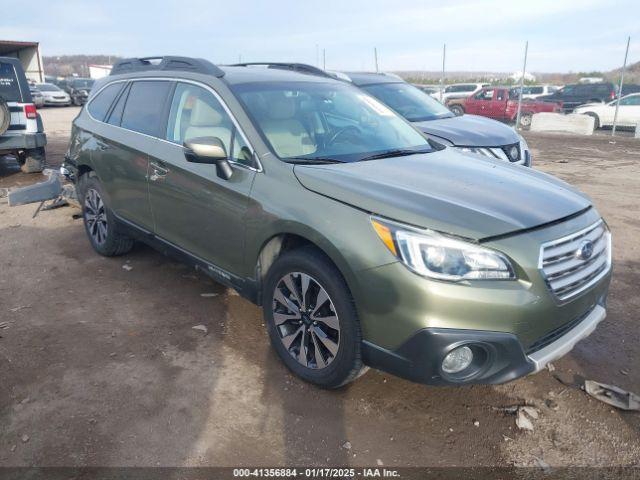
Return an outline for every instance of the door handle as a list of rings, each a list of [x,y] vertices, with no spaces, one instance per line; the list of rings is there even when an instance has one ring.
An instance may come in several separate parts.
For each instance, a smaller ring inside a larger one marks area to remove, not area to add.
[[[150,165],[152,172],[150,176],[149,175],[149,180],[153,181],[157,181],[163,179],[164,179],[169,172],[169,170],[151,161]]]

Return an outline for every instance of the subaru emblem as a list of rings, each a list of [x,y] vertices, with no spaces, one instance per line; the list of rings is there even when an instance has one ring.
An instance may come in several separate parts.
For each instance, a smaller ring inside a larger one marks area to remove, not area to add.
[[[577,250],[575,255],[578,259],[587,260],[592,256],[593,252],[593,248],[594,248],[592,240],[584,240],[580,245],[579,249]]]

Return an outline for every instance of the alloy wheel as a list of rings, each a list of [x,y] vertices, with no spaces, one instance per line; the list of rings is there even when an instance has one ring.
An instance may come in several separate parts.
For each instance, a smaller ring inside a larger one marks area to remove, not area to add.
[[[324,369],[335,359],[339,349],[340,335],[340,326],[339,319],[332,301],[324,287],[315,279],[307,274],[299,272],[293,272],[287,274],[279,280],[273,294],[272,307],[275,327],[286,350],[303,366],[313,369]]]
[[[85,220],[89,234],[97,244],[102,245],[106,241],[108,229],[105,207],[99,193],[94,189],[89,189],[86,194],[85,199]]]

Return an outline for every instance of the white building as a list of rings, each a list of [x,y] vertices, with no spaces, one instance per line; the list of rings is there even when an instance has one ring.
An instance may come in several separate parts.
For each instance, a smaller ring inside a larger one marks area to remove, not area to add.
[[[5,40],[0,40],[0,56],[18,58],[21,62],[26,74],[27,78],[39,83],[44,82],[44,70],[38,42],[13,41]]]
[[[516,82],[520,81],[523,75],[522,71],[518,71],[513,73],[510,77],[512,79]],[[536,81],[536,77],[530,73],[528,73],[528,72],[524,74],[524,80],[528,82],[534,82]]]

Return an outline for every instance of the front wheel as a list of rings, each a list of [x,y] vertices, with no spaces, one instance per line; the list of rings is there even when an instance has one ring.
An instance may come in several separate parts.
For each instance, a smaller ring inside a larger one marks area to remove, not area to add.
[[[594,118],[594,130],[600,128],[600,122],[599,118],[597,114],[593,112],[586,112],[585,114],[593,118]]]
[[[359,322],[352,296],[341,274],[326,256],[314,248],[307,247],[285,253],[276,260],[268,272],[263,291],[263,310],[272,345],[281,359],[290,370],[304,380],[325,388],[337,388],[357,378],[364,369],[361,358],[361,335]]]
[[[453,105],[449,107],[448,107],[452,113],[453,113],[457,116],[461,116],[464,114],[464,110],[462,106],[458,105]]]
[[[91,172],[80,177],[78,192],[82,210],[83,220],[86,232],[92,246],[96,252],[104,256],[118,256],[129,252],[134,244],[133,240],[120,232],[113,214],[105,202],[102,188],[98,178]]]

